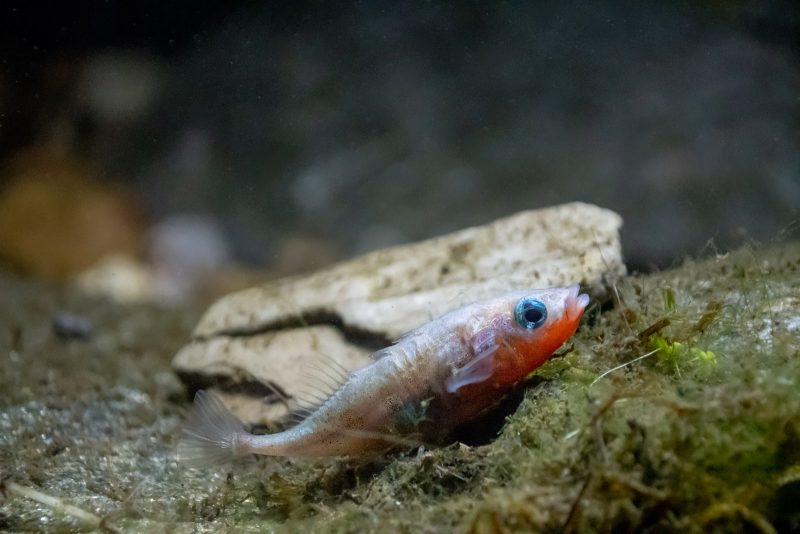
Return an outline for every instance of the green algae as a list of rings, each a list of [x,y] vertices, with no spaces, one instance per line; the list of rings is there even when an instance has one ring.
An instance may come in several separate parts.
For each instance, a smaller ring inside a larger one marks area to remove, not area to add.
[[[630,276],[615,283],[614,301],[592,308],[568,348],[542,368],[524,389],[523,399],[494,440],[476,447],[455,443],[444,448],[403,451],[367,462],[332,460],[310,462],[258,457],[207,471],[182,470],[174,463],[174,446],[189,407],[182,388],[169,371],[170,358],[187,337],[200,310],[121,306],[3,275],[0,342],[5,357],[0,364],[0,460],[2,480],[42,492],[99,517],[100,526],[6,490],[0,497],[0,529],[65,531],[97,529],[131,531],[428,532],[603,531],[626,530],[689,531],[786,531],[800,528],[796,504],[800,482],[800,246],[790,245],[764,250],[744,249],[647,276]],[[84,315],[93,322],[94,334],[89,340],[63,340],[52,334],[51,319],[61,308]]]

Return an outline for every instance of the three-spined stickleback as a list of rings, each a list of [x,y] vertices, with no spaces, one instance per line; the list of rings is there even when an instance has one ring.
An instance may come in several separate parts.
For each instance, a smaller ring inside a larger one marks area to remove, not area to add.
[[[202,391],[196,394],[191,419],[178,446],[178,460],[188,465],[201,466],[249,453],[290,457],[359,456],[381,452],[403,443],[440,443],[459,426],[493,406],[534,370],[543,364],[575,331],[589,299],[576,284],[567,288],[516,291],[461,307],[403,336],[392,345],[373,354],[374,363],[342,376],[341,385],[300,423],[286,431],[265,435],[252,435],[215,395]]]

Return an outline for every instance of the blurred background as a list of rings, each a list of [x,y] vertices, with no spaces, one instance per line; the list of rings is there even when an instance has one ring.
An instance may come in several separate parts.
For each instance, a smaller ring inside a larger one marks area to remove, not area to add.
[[[781,240],[794,231],[800,212],[800,3],[791,1],[555,2],[215,2],[190,2],[5,3],[0,24],[0,253],[4,267],[49,280],[76,280],[88,290],[110,293],[123,299],[155,298],[166,302],[223,292],[256,279],[304,271],[384,246],[412,241],[486,222],[522,210],[580,199],[613,209],[624,215],[623,248],[631,269],[648,270],[676,264],[684,255],[722,252],[743,242]]]

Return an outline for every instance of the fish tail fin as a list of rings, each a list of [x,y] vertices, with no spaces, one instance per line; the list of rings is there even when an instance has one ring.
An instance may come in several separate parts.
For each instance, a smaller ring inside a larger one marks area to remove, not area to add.
[[[191,414],[189,422],[184,429],[177,447],[177,458],[179,463],[189,467],[201,468],[229,461],[248,449],[243,445],[250,434],[244,430],[244,424],[228,410],[217,396],[204,390],[199,390],[195,395]]]

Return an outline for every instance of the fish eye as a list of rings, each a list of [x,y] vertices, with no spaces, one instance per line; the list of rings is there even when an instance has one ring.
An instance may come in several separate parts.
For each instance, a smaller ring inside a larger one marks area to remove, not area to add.
[[[547,309],[544,303],[537,299],[527,297],[520,300],[515,307],[515,318],[518,324],[524,328],[529,329],[533,329],[542,325],[545,321],[547,317]]]

